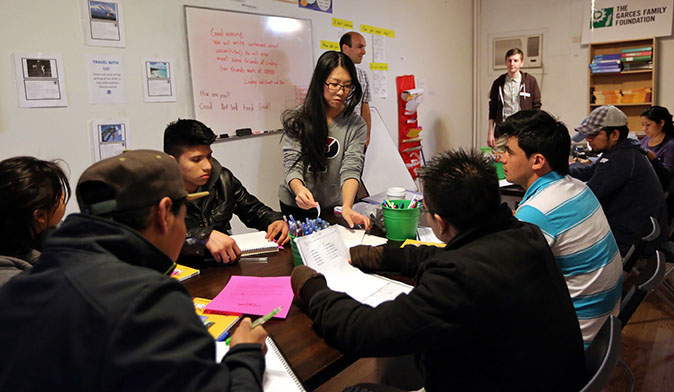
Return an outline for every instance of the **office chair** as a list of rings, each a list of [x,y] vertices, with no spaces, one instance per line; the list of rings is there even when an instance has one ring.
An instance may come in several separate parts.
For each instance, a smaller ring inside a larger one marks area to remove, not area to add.
[[[600,392],[608,382],[612,372],[619,360],[619,354],[621,346],[621,323],[619,319],[612,315],[610,315],[601,328],[588,348],[585,352],[585,367],[589,380],[581,390],[581,392]]]
[[[633,268],[637,261],[641,256],[645,248],[659,238],[660,234],[660,226],[654,217],[649,217],[648,221],[643,230],[639,232],[639,233],[632,245],[623,259],[623,272],[630,272]]]
[[[665,261],[665,257],[662,251],[658,250],[654,255],[649,258],[645,266],[637,277],[634,283],[622,300],[618,317],[624,327],[645,297],[649,292],[654,290],[664,279],[666,267]]]

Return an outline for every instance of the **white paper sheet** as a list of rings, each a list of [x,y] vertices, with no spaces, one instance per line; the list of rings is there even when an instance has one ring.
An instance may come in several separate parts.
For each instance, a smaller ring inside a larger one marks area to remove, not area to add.
[[[348,263],[349,255],[348,249],[340,235],[339,229],[334,226],[304,237],[299,237],[296,241],[303,260],[306,265],[323,274],[326,278],[328,286],[333,290],[347,293],[353,298],[361,302],[385,286],[386,282],[374,276],[366,274]]]
[[[121,119],[119,120],[95,120],[90,123],[92,137],[91,141],[93,162],[118,155],[128,148],[129,123],[128,119]]]
[[[19,107],[63,107],[68,105],[66,93],[62,58],[60,54],[28,53],[22,52],[14,53],[15,74],[17,83],[19,103]]]
[[[125,47],[125,38],[122,7],[121,0],[106,0],[102,1],[92,0],[82,0],[82,4],[85,39],[86,44],[92,46],[121,47]]]
[[[89,91],[89,103],[94,104],[111,104],[126,103],[125,77],[122,56],[115,56],[87,55],[87,75]]]
[[[176,94],[174,72],[174,60],[170,58],[146,58],[142,60],[143,72],[143,80],[144,102],[176,102]]]

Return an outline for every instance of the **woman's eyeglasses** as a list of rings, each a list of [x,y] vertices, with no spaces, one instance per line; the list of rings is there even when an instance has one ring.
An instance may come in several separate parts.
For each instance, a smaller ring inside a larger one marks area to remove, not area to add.
[[[329,82],[325,82],[325,84],[328,88],[329,91],[334,92],[332,93],[338,92],[343,89],[346,93],[348,93],[352,90],[353,86],[352,84],[347,85],[343,85],[339,83]]]

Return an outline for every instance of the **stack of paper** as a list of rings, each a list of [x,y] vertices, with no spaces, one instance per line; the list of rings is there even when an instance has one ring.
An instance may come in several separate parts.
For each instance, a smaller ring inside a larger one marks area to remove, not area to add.
[[[303,260],[306,265],[323,274],[326,278],[328,286],[333,290],[346,293],[358,301],[372,306],[376,306],[385,301],[391,300],[401,294],[407,294],[413,287],[384,278],[380,276],[366,274],[348,263],[349,253],[338,228],[334,226],[304,237],[300,237],[296,241]]]
[[[622,102],[625,103],[647,103],[651,102],[652,90],[650,87],[646,87],[642,88],[638,88],[629,90],[622,90],[623,97]]]
[[[223,289],[205,308],[205,313],[265,315],[279,306],[283,306],[282,310],[273,317],[285,319],[292,304],[293,294],[290,282],[290,276],[272,277],[232,276],[227,284]]]
[[[599,105],[618,104],[622,103],[622,95],[620,90],[603,90],[605,91],[598,90],[594,90],[593,94],[595,98],[595,102],[594,103]]]

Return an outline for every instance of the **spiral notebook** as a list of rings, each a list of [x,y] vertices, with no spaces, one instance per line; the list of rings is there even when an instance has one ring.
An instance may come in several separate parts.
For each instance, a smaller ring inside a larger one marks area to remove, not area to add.
[[[263,380],[263,387],[264,391],[277,391],[281,392],[292,391],[306,391],[283,356],[281,352],[269,335],[265,341],[267,348],[267,352],[265,355],[265,361],[266,365]],[[229,348],[224,342],[216,342],[216,359],[219,363],[227,352]]]
[[[229,237],[235,240],[241,252],[242,257],[269,253],[278,252],[278,246],[275,242],[269,241],[265,238],[267,232],[259,231],[250,233],[233,235]]]

